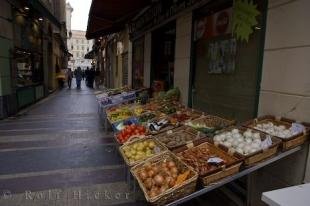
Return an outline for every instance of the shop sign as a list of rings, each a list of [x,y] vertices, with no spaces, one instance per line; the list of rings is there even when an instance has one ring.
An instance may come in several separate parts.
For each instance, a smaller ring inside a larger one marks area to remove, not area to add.
[[[232,7],[220,11],[208,16],[202,18],[197,20],[195,23],[194,28],[194,34],[195,40],[202,39],[211,39],[218,36],[223,35],[230,34],[232,31]]]
[[[188,8],[200,2],[201,2],[205,0],[171,0],[167,1],[159,1],[155,3],[137,19],[130,22],[129,25],[129,29],[131,36],[136,36],[141,33],[157,25],[174,16]],[[207,3],[209,1],[205,1]]]
[[[226,74],[230,74],[234,72],[235,70],[235,63],[237,47],[237,43],[235,38],[227,38],[229,39],[225,39],[217,40],[213,41],[208,44],[208,53],[207,57],[208,67],[208,73],[211,74],[219,74],[223,73]]]
[[[233,15],[233,33],[236,37],[239,40],[248,42],[249,38],[250,35],[254,32],[254,28],[257,24],[257,22],[256,18],[260,13],[257,9],[257,5],[252,2],[253,1],[245,0],[235,0],[234,2]]]

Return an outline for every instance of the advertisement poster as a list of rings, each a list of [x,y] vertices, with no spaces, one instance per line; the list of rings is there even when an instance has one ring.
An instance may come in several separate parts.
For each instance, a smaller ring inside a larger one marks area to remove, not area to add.
[[[235,38],[229,38],[231,39],[227,39],[215,41],[208,44],[208,59],[207,57],[208,65],[208,73],[213,74],[219,74],[224,73],[226,74],[233,73],[235,69],[235,60],[237,43]]]
[[[211,15],[206,16],[199,19],[195,22],[195,41],[200,43],[198,45],[199,51],[198,55],[202,56],[206,59],[208,74],[229,74],[234,72],[235,68],[235,60],[237,49],[237,43],[235,38],[230,35],[232,32],[232,7],[219,11]]]

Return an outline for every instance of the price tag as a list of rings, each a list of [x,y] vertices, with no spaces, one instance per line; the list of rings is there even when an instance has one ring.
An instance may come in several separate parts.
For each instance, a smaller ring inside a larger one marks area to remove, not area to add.
[[[306,131],[305,127],[304,126],[304,125],[297,123],[292,123],[292,126],[290,128],[291,134],[292,132],[294,136],[295,135],[301,133],[305,133]]]
[[[219,164],[223,162],[224,162],[224,160],[218,157],[212,157],[210,158],[209,158],[207,162],[210,164]]]
[[[272,144],[271,136],[270,135],[266,135],[266,139],[265,140],[261,142],[261,146],[263,150],[268,149]]]
[[[168,130],[167,133],[168,134],[172,134],[173,133],[172,130]]]

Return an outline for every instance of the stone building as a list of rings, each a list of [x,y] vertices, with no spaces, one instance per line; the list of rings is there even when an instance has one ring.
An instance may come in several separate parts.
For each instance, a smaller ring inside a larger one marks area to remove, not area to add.
[[[72,35],[70,39],[68,39],[67,46],[68,44],[68,48],[69,52],[74,56],[70,59],[68,66],[72,68],[74,71],[77,67],[81,67],[82,69],[86,69],[87,67],[91,67],[92,60],[84,58],[87,53],[91,50],[92,50],[93,42],[92,40],[87,40],[85,36],[85,31],[73,30],[72,31]]]
[[[0,2],[0,43],[1,47],[0,52],[0,119],[16,113],[21,109],[43,98],[58,87],[57,80],[57,75],[63,69],[67,68],[67,59],[68,53],[66,43],[65,0],[58,0],[52,1],[48,0],[28,1],[17,0],[15,1],[4,0]]]

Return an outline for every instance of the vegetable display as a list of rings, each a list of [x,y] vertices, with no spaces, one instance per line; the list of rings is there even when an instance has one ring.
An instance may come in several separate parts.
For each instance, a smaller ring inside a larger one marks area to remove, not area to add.
[[[169,149],[173,149],[181,146],[193,141],[194,140],[200,138],[200,133],[197,134],[193,133],[192,133],[184,128],[182,128],[176,131],[170,130],[164,133],[162,133],[154,137],[156,138],[161,142],[166,145]]]
[[[178,155],[181,159],[183,161],[187,164],[192,167],[197,171],[200,176],[203,176],[210,172],[219,168],[223,166],[224,165],[233,163],[235,160],[233,157],[228,155],[229,154],[224,153],[210,144],[205,143],[196,147],[191,148],[180,153]]]
[[[147,121],[152,119],[156,117],[156,114],[151,112],[143,114],[139,117],[139,122],[142,123],[148,122]]]
[[[261,136],[259,132],[254,132],[250,129],[248,129],[244,132],[243,133],[237,129],[235,128],[230,131],[224,132],[220,134],[214,136],[214,142],[220,144],[221,144],[243,155],[248,155],[256,152],[263,149],[267,149],[268,147],[272,145],[272,141],[270,137],[269,138],[267,137],[263,142]]]
[[[292,129],[287,127],[287,126],[279,124],[280,125],[275,125],[274,123],[270,122],[265,122],[267,123],[256,124],[254,128],[260,131],[266,132],[267,133],[271,135],[283,138],[289,138],[303,131],[301,131],[296,132]]]
[[[122,144],[126,142],[130,137],[135,136],[140,136],[145,135],[146,131],[145,127],[138,125],[131,124],[133,125],[129,125],[125,126],[123,130],[121,130],[121,132],[117,134],[117,138],[120,143]]]
[[[187,180],[190,176],[190,172],[191,171],[187,170],[183,172],[178,168],[176,163],[172,160],[167,160],[169,161],[163,161],[156,164],[147,163],[139,170],[138,175],[138,176],[143,183],[144,186],[150,198],[153,198],[159,195],[176,186],[180,185]]]
[[[185,124],[187,125],[194,128],[196,128],[195,129],[211,135],[214,134],[215,131],[219,130],[234,124],[234,122],[229,120],[224,119],[216,116],[208,115],[188,122]]]

